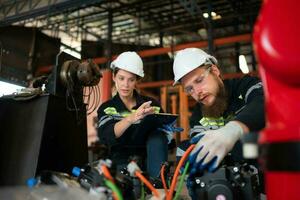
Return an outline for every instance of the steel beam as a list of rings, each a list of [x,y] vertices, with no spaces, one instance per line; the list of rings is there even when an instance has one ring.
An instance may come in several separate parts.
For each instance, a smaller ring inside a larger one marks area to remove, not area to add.
[[[167,86],[172,86],[174,82],[174,80],[165,80],[161,81],[147,82],[139,83],[137,86],[137,88],[141,89],[150,88],[155,88]],[[222,78],[225,79],[240,78],[244,76],[246,74],[240,73],[225,73],[227,74],[222,74]],[[259,76],[258,72],[256,71],[252,71],[254,72],[250,72],[249,75],[254,76]]]
[[[208,43],[207,41],[198,41],[200,42],[195,42],[177,45],[172,48],[170,47],[164,47],[146,50],[139,51],[138,54],[142,57],[149,57],[157,55],[165,54],[172,51],[172,50],[177,51],[185,48],[192,47],[196,47],[200,48],[207,47]],[[214,40],[214,45],[219,46],[217,45],[221,45],[228,44],[238,42],[248,42],[252,40],[251,34],[243,34],[245,35],[240,35],[228,37],[220,38]],[[97,57],[99,58],[94,58],[94,62],[98,64],[102,64],[107,62],[109,60],[105,57]],[[114,58],[118,55],[114,55],[113,58]]]
[[[5,5],[1,8],[3,13],[4,9],[6,11],[6,15],[0,20],[0,27],[2,26],[6,26],[16,22],[21,21],[32,18],[35,18],[40,16],[50,14],[48,13],[54,14],[61,13],[66,10],[71,9],[77,9],[98,3],[104,1],[102,0],[66,0],[58,3],[51,3],[51,1],[48,1],[48,5],[39,7],[36,4],[35,8],[31,8],[29,7],[33,7],[31,1],[28,1],[28,5],[22,7],[27,7],[27,9],[22,12],[18,8],[19,4],[24,3],[24,1],[15,1],[18,3],[14,4],[11,4]],[[15,7],[14,11],[16,11],[11,15],[8,14],[12,12],[7,12],[6,9],[10,9],[12,11],[14,6]]]

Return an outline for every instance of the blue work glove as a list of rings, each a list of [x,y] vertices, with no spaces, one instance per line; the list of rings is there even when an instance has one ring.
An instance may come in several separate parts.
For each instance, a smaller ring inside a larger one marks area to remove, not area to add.
[[[161,125],[163,126],[157,129],[164,132],[165,132],[168,140],[168,143],[170,143],[173,138],[173,134],[176,132],[182,132],[184,129],[180,127],[175,127],[176,123],[176,121],[175,119],[172,123],[168,124]]]
[[[191,169],[190,174],[191,175],[195,174],[196,172],[200,172],[206,169],[210,172],[216,170],[220,163],[227,154],[233,147],[234,145],[240,138],[243,134],[243,130],[241,126],[236,121],[231,121],[221,128],[216,130],[211,130],[200,133],[193,137],[190,142],[196,145],[189,157],[189,161],[191,165]]]

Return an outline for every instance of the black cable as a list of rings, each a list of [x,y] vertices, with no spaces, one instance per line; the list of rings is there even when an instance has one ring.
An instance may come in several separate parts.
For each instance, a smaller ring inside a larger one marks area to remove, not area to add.
[[[100,99],[98,98],[100,93],[99,88],[97,85],[95,86],[92,87],[92,88],[94,92],[93,105],[92,109],[88,114],[88,115],[92,113],[98,108],[98,104],[101,102],[97,99]]]
[[[89,96],[92,92],[89,92],[89,94],[87,96],[84,91],[83,96],[85,97]],[[90,85],[88,88],[91,87]],[[86,89],[86,87],[83,88]]]
[[[96,104],[95,109],[98,109],[99,105],[100,107],[101,98],[100,100],[101,95],[100,92],[100,88],[98,84],[97,86],[96,84],[95,89],[97,92]]]
[[[75,111],[76,115],[76,119],[79,124],[80,119],[79,118],[79,117],[77,105],[75,99],[73,95],[73,90],[74,84],[72,78],[71,78],[67,76],[68,78],[67,82],[66,85],[67,83],[66,98],[66,106],[69,111]],[[71,98],[74,108],[72,108],[69,106],[68,97],[72,97]]]
[[[88,87],[89,95],[87,97],[86,112],[88,113],[91,108],[91,98],[90,97],[92,93],[92,90],[90,86]]]
[[[94,86],[92,86],[91,89],[93,96],[93,98],[91,102],[92,102],[90,106],[89,107],[88,114],[87,112],[88,115],[92,113],[95,109],[94,110],[95,104],[95,96],[98,94],[95,93]]]
[[[2,70],[2,64],[3,52],[4,48],[1,40],[0,43],[0,74]]]
[[[96,108],[98,108],[100,105],[101,101],[101,97],[100,88],[98,84],[96,87],[96,88],[98,92],[98,93],[97,97],[98,95],[97,102]]]

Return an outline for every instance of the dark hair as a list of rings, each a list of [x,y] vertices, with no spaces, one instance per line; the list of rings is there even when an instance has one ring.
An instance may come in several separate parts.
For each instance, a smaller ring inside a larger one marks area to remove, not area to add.
[[[121,68],[115,67],[112,71],[114,76],[116,76],[116,75],[120,69]],[[142,77],[139,76],[133,73],[136,77],[137,81],[141,79]],[[126,70],[125,69],[125,71],[126,71]]]
[[[116,76],[117,72],[121,69],[116,67],[112,69],[113,75]]]

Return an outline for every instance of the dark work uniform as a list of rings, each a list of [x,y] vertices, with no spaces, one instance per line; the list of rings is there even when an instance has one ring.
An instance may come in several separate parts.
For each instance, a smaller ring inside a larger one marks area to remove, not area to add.
[[[143,158],[148,157],[147,153],[146,146],[148,145],[147,140],[153,135],[154,137],[158,137],[155,142],[157,144],[151,144],[151,148],[155,148],[159,151],[165,151],[163,152],[156,152],[161,154],[163,158],[160,158],[156,155],[152,155],[164,161],[166,161],[167,157],[167,139],[165,133],[161,131],[157,130],[158,127],[144,120],[141,121],[128,127],[122,135],[118,138],[115,137],[114,129],[114,125],[124,117],[125,117],[132,113],[127,108],[117,93],[112,99],[102,104],[98,110],[98,135],[100,143],[104,144],[108,146],[110,150],[110,155],[113,162],[117,165],[121,165],[128,164],[128,158],[133,155],[137,155]],[[137,105],[132,109],[134,113],[134,111],[145,102],[152,101],[151,105],[155,110],[157,112],[162,112],[162,108],[158,102],[152,98],[145,96],[143,96],[134,91],[134,96],[136,100]],[[157,162],[158,171],[162,161],[160,160],[153,160],[153,162]]]
[[[262,84],[260,80],[256,77],[244,76],[243,78],[237,79],[224,80],[225,91],[226,90],[228,94],[228,107],[221,118],[210,118],[202,116],[201,107],[201,103],[197,103],[193,110],[192,115],[190,119],[190,126],[191,128],[190,137],[192,137],[198,133],[209,130],[214,130],[219,128],[223,126],[228,122],[234,120],[239,121],[243,123],[248,127],[251,132],[255,132],[261,130],[265,125],[264,102],[264,98]],[[177,155],[178,157],[182,156],[189,143],[183,143],[177,150]],[[193,128],[198,131],[193,133]]]
[[[190,138],[201,132],[218,129],[223,126],[228,122],[234,120],[239,121],[243,123],[249,128],[250,132],[256,132],[264,128],[265,125],[264,98],[263,90],[261,81],[255,77],[245,76],[240,79],[236,79],[224,80],[224,85],[226,90],[228,94],[228,108],[220,118],[208,118],[202,116],[201,108],[201,104],[197,103],[193,110],[192,115],[190,119],[190,125],[191,129],[190,134]],[[243,162],[242,144],[239,140],[235,145],[231,152],[230,160],[236,162]],[[184,152],[190,145],[189,141],[183,141],[177,149],[177,160],[182,156]],[[193,181],[187,181],[188,186],[190,195],[193,200],[198,198],[195,191],[196,188],[193,187]],[[260,182],[261,184],[259,189],[262,194],[264,190],[263,187],[263,174],[259,169]],[[256,161],[248,161],[249,164],[252,164],[259,168]]]

